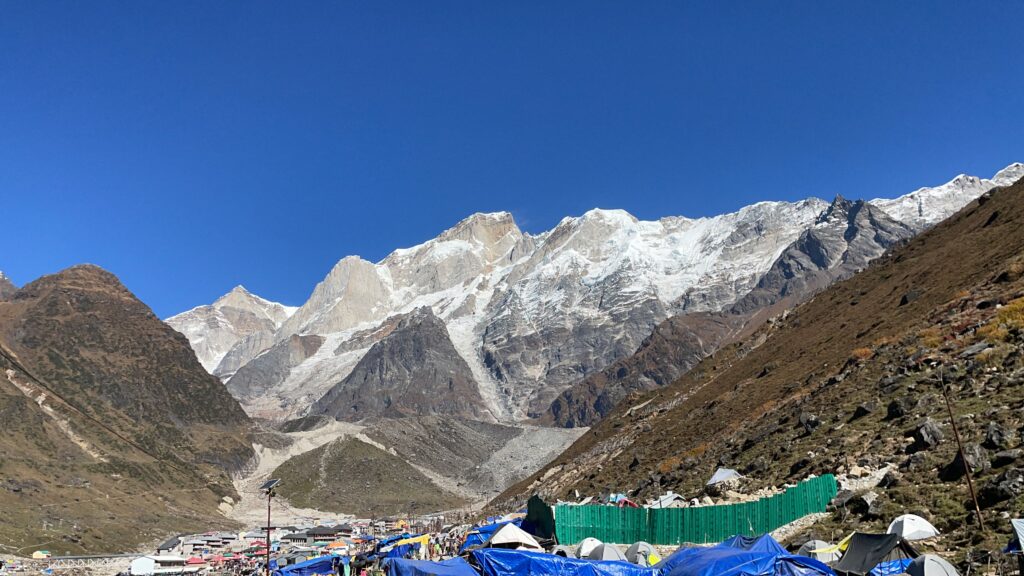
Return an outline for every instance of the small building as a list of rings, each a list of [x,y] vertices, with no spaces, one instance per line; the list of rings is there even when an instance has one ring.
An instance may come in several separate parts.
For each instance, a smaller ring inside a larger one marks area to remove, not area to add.
[[[191,555],[204,552],[209,550],[206,541],[196,538],[192,538],[184,541],[181,546],[183,555]]]
[[[169,539],[157,546],[156,550],[158,554],[166,554],[171,552],[177,549],[181,543],[181,539],[177,537],[174,537]]]
[[[47,550],[40,550],[33,552],[31,557],[34,559],[47,559],[51,557],[51,552]]]
[[[136,558],[130,562],[129,573],[133,576],[154,576],[174,574],[193,574],[199,571],[199,566],[187,564],[187,559],[181,556],[159,555],[148,555]]]
[[[306,532],[301,531],[288,534],[282,537],[282,541],[294,545],[301,545],[312,544],[315,540]]]

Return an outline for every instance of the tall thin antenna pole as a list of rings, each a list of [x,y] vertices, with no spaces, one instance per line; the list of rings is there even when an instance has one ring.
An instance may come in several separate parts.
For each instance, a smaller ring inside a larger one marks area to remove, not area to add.
[[[266,537],[266,542],[265,575],[270,576],[271,574],[270,564],[271,546],[271,499],[274,494],[274,490],[271,486],[267,491],[267,514]]]
[[[971,468],[966,458],[956,422],[952,411],[951,404],[944,380],[942,368],[940,366],[939,370],[940,386],[946,406],[951,426],[958,449],[959,455],[964,468],[966,478],[969,490],[974,506],[978,522],[982,532],[986,532],[980,507],[973,484]]]

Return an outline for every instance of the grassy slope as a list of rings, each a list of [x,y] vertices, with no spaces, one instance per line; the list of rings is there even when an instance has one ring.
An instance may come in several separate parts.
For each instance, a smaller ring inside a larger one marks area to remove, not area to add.
[[[412,514],[434,512],[459,506],[462,502],[456,497],[441,490],[420,472],[400,458],[355,438],[343,438],[290,459],[276,469],[271,475],[282,479],[280,493],[294,505],[328,511],[375,517],[407,513]]]
[[[48,402],[78,435],[89,439],[91,447],[102,454],[105,462],[90,456],[70,441],[66,434],[30,399],[0,375],[0,418],[4,423],[4,433],[0,437],[0,507],[5,518],[0,524],[0,552],[28,556],[33,550],[44,549],[61,554],[124,552],[172,533],[232,527],[232,523],[215,513],[221,496],[232,493],[230,484],[154,459],[124,444],[106,430],[66,409],[53,400]],[[0,358],[0,370],[9,366]]]

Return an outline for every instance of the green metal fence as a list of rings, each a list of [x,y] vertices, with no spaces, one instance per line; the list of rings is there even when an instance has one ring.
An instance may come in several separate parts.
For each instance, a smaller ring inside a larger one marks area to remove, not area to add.
[[[726,505],[686,508],[651,509],[645,508],[619,508],[611,506],[587,506],[557,505],[555,511],[557,537],[562,544],[575,544],[588,536],[607,542],[618,543],[630,543],[641,540],[654,544],[669,545],[718,542],[735,535],[754,535],[769,532],[809,514],[824,512],[827,505],[837,494],[837,484],[833,475],[825,475],[807,480],[778,494],[755,501]]]

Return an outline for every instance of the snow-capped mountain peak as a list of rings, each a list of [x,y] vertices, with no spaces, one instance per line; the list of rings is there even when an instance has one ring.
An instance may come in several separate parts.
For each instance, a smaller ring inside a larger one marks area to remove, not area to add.
[[[255,333],[273,333],[298,309],[264,299],[251,293],[239,284],[209,305],[200,306],[169,318],[165,322],[189,338],[198,358],[206,370],[212,373],[223,358],[239,341]]]
[[[998,172],[993,176],[992,181],[1001,186],[1007,186],[1012,184],[1024,177],[1024,163],[1015,162]]]
[[[881,208],[891,216],[919,231],[932,226],[960,210],[963,206],[995,187],[1009,185],[1024,175],[1024,164],[1014,163],[1000,171],[990,180],[964,174],[958,175],[947,183],[934,187],[924,187],[894,199],[874,199],[869,203]]]
[[[922,188],[898,198],[873,200],[869,206],[837,196],[830,203],[814,197],[795,202],[762,201],[727,214],[693,219],[677,216],[646,222],[621,209],[595,209],[563,219],[552,229],[535,235],[522,232],[509,212],[474,213],[431,239],[412,247],[397,249],[376,264],[355,256],[343,257],[315,287],[306,303],[282,320],[271,335],[263,330],[238,339],[226,357],[221,347],[231,339],[217,337],[228,302],[266,303],[239,287],[209,308],[221,313],[204,316],[191,311],[169,321],[189,337],[205,365],[223,357],[218,374],[229,376],[266,350],[299,336],[323,343],[294,365],[248,370],[249,388],[268,391],[248,407],[264,416],[277,417],[299,414],[347,375],[373,345],[392,331],[398,317],[427,307],[446,327],[453,346],[469,367],[489,413],[501,418],[521,419],[544,410],[557,394],[583,377],[636,350],[658,323],[679,312],[721,311],[751,292],[786,250],[799,240],[821,244],[821,250],[849,250],[850,246],[825,246],[849,227],[883,226],[893,238],[934,225],[989,189],[1024,173],[1024,165],[1015,163],[989,180],[963,175],[935,188]],[[827,253],[822,266],[843,260]],[[881,249],[878,245],[862,252],[873,258]],[[216,355],[208,350],[216,339]]]

